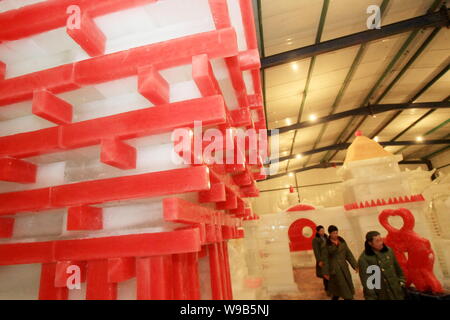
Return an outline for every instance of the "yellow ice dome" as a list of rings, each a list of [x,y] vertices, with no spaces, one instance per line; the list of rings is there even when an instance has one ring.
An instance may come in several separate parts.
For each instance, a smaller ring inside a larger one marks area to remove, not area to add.
[[[361,160],[384,157],[388,156],[392,156],[392,154],[384,149],[380,144],[369,138],[361,135],[363,134],[359,131],[355,132],[356,137],[352,143],[347,150],[346,157],[344,163]]]

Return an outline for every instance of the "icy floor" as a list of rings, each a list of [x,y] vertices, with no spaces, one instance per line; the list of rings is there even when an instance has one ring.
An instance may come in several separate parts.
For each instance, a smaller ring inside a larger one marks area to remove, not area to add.
[[[278,294],[271,297],[271,300],[327,300],[331,299],[328,297],[323,289],[323,284],[322,279],[316,277],[315,268],[293,268],[295,282],[296,282],[298,287],[299,293],[282,294]],[[362,289],[356,290],[355,300],[364,300],[363,296]]]

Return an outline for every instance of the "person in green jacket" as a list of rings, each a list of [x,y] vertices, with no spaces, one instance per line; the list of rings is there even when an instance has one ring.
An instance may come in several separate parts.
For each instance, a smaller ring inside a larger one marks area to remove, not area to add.
[[[329,295],[332,296],[332,300],[339,300],[340,297],[346,300],[352,300],[355,293],[353,282],[347,262],[351,265],[354,270],[358,272],[357,262],[344,239],[338,235],[338,228],[331,224],[328,228],[329,237],[326,242],[321,251],[321,257],[324,264],[322,271],[322,273],[325,279],[329,280],[328,291]]]
[[[365,249],[361,254],[358,261],[360,272],[360,277],[364,290],[364,295],[366,300],[405,300],[404,290],[405,280],[403,272],[398,262],[392,249],[388,247],[384,244],[383,239],[378,231],[371,231],[366,234]]]
[[[312,246],[314,254],[316,261],[316,275],[318,278],[322,278],[323,280],[324,289],[327,293],[328,289],[328,280],[324,278],[322,272],[322,268],[324,264],[322,260],[321,259],[321,249],[323,245],[325,245],[327,238],[324,227],[320,225],[316,227],[316,234],[312,241]]]

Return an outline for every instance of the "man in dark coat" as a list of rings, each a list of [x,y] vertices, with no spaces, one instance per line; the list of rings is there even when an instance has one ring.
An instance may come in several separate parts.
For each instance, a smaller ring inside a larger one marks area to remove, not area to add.
[[[316,234],[312,241],[312,246],[314,254],[316,261],[316,276],[323,279],[324,290],[328,292],[328,280],[324,278],[323,277],[322,272],[322,268],[324,264],[322,260],[321,259],[321,250],[322,246],[324,246],[328,237],[325,233],[325,228],[321,225],[320,225],[316,227]]]
[[[324,264],[322,271],[324,278],[329,280],[328,291],[329,295],[331,295],[333,300],[337,300],[341,297],[345,300],[352,300],[355,293],[353,282],[347,262],[349,262],[353,269],[358,272],[357,262],[344,239],[338,235],[338,230],[336,226],[331,225],[328,229],[329,236],[325,244],[322,248],[321,257]]]
[[[404,289],[405,280],[403,272],[398,262],[392,249],[385,245],[379,232],[375,231],[371,231],[366,234],[365,249],[361,254],[358,261],[360,272],[360,277],[364,290],[364,295],[366,300],[405,300]]]

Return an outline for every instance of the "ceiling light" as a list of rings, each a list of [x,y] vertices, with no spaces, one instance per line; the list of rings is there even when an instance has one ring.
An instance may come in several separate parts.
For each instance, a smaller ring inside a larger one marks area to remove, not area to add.
[[[298,71],[299,67],[297,63],[293,63],[292,62],[291,67],[293,71]]]
[[[423,141],[423,137],[422,136],[418,136],[417,138],[416,136],[416,141],[421,142]]]
[[[292,123],[291,119],[290,118],[286,118],[286,123],[287,125],[291,125]]]
[[[301,159],[302,157],[302,155],[301,154],[297,154],[295,158],[297,159]]]
[[[375,142],[379,142],[379,137],[377,136],[375,136],[374,139]]]
[[[317,116],[315,114],[311,114],[309,117],[309,120],[312,121],[316,121],[317,120]]]
[[[295,175],[291,172],[289,173],[288,174],[289,177],[293,177]]]

